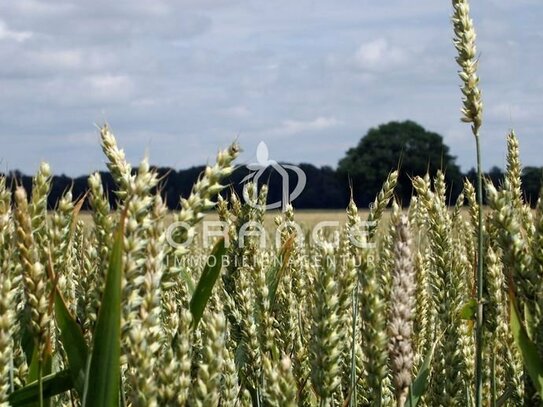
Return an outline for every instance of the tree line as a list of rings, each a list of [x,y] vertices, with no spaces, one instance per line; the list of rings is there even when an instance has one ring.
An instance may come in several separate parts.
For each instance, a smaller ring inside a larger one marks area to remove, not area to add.
[[[449,190],[447,191],[451,204],[455,202],[462,189],[465,177],[475,184],[475,169],[463,174],[440,135],[426,130],[413,121],[387,123],[369,130],[356,147],[350,149],[335,169],[329,166],[318,167],[307,163],[297,164],[306,176],[306,184],[300,196],[293,201],[293,206],[298,209],[344,209],[352,196],[359,207],[367,207],[374,199],[389,172],[396,168],[400,171],[396,197],[406,206],[412,194],[410,178],[428,173],[432,176],[439,170],[444,171]],[[161,180],[159,188],[169,209],[178,209],[180,197],[187,197],[205,166],[195,166],[190,168],[179,170],[163,167],[154,167]],[[52,210],[64,192],[70,189],[74,197],[82,197],[88,189],[88,176],[72,178],[64,175],[52,177],[48,205]],[[542,186],[543,167],[525,167],[522,176],[523,193],[528,202],[535,204]],[[269,187],[268,202],[281,201],[283,179],[277,171],[269,166],[259,177],[260,183],[266,183]],[[242,197],[243,180],[252,172],[244,166],[235,169],[223,194],[235,193]],[[32,177],[14,171],[5,174],[9,186],[21,185],[31,194]],[[112,206],[116,203],[114,182],[109,172],[100,172],[101,179]],[[494,166],[486,175],[496,186],[504,180],[504,171]],[[297,182],[294,173],[289,173],[290,189],[294,189]],[[88,202],[84,202],[83,209],[88,209]]]

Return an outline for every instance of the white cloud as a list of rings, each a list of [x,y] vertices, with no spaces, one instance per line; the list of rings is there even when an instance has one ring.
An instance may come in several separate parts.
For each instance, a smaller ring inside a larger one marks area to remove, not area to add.
[[[25,41],[32,37],[33,33],[29,31],[18,31],[9,29],[5,23],[0,20],[0,40],[12,40],[20,43]]]
[[[95,98],[102,98],[106,100],[111,99],[117,100],[128,99],[133,93],[134,89],[134,85],[132,81],[128,76],[122,75],[114,75],[107,74],[103,75],[90,76],[86,81],[90,86],[90,90]]]
[[[334,128],[342,124],[341,122],[334,117],[328,117],[320,116],[310,120],[299,120],[287,119],[282,121],[281,125],[267,130],[262,131],[259,135],[262,137],[285,137],[307,133],[319,132],[328,129]]]
[[[300,133],[310,131],[318,131],[329,128],[337,126],[339,122],[336,118],[332,117],[318,117],[313,120],[308,121],[290,120],[285,120],[282,127],[281,131],[288,135]]]
[[[58,69],[69,69],[80,68],[84,60],[82,52],[78,50],[43,50],[36,53],[31,54],[30,57],[33,63],[37,64],[41,69],[48,67]]]
[[[356,52],[354,56],[355,65],[362,69],[374,70],[386,67],[396,66],[403,63],[407,60],[407,53],[401,48],[390,44],[389,41],[383,38],[379,38],[361,45]]]

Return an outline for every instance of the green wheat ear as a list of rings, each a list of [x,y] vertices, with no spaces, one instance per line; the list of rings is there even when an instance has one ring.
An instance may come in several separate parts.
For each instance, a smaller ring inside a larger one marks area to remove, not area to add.
[[[11,384],[10,377],[11,365],[14,355],[15,344],[13,343],[12,339],[16,331],[16,311],[13,305],[18,288],[18,282],[14,274],[14,265],[11,259],[13,255],[13,246],[10,244],[12,228],[11,194],[6,187],[6,181],[5,177],[0,177],[0,405],[8,405],[8,401]]]
[[[477,305],[476,319],[475,380],[475,403],[477,407],[481,407],[483,402],[483,353],[484,325],[483,321],[484,257],[483,200],[483,177],[479,130],[482,124],[483,104],[479,87],[479,78],[477,74],[478,63],[476,45],[475,46],[476,34],[470,14],[469,0],[453,0],[453,15],[452,19],[454,32],[454,42],[457,52],[456,60],[460,68],[459,75],[462,82],[462,122],[471,123],[471,131],[475,137],[477,166],[477,201],[478,205],[477,228],[477,270],[476,283]]]

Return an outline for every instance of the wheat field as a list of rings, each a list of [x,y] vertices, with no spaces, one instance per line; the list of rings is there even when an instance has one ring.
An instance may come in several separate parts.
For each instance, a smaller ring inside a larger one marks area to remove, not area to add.
[[[452,18],[462,92],[462,120],[469,123],[477,153],[478,184],[467,182],[454,207],[448,207],[444,174],[412,178],[414,195],[409,206],[401,208],[394,195],[399,172],[391,171],[370,210],[360,210],[352,200],[345,211],[296,212],[290,204],[284,212],[265,212],[267,185],[245,184],[247,198],[221,195],[240,150],[236,143],[218,153],[215,164],[207,167],[178,211],[168,212],[158,189],[159,180],[145,159],[134,172],[108,125],[100,128],[101,146],[116,185],[116,208],[107,200],[99,173],[89,176],[87,198],[92,211],[81,213],[81,203],[67,190],[53,212],[46,208],[52,170],[43,162],[34,178],[30,197],[21,186],[12,191],[5,178],[0,178],[0,406],[207,406],[410,406],[540,406],[543,393],[543,200],[532,210],[522,197],[518,139],[512,131],[505,138],[508,147],[506,176],[503,185],[495,185],[481,177],[479,141],[483,106],[478,82],[475,34],[467,0],[454,0]],[[201,244],[207,221],[223,227]],[[321,221],[337,221],[340,226],[315,229]]]

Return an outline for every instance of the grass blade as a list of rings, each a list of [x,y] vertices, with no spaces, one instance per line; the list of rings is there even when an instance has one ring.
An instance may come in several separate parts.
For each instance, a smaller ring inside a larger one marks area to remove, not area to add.
[[[194,282],[186,269],[182,269],[179,273],[180,278],[184,281],[187,286],[188,289],[190,294],[193,295],[195,291],[195,287]]]
[[[215,284],[220,274],[220,271],[222,267],[222,258],[226,251],[224,239],[220,239],[215,245],[207,261],[201,276],[195,289],[190,304],[190,308],[193,318],[193,327],[197,327],[198,324],[202,316]]]
[[[86,364],[89,351],[82,332],[79,326],[67,309],[65,302],[60,293],[55,288],[55,316],[57,325],[60,330],[61,340],[68,359],[69,369],[72,375],[72,380],[79,395],[83,397]]]
[[[30,326],[31,312],[28,304],[24,309],[22,313],[21,326],[21,347],[25,355],[27,363],[30,366],[32,362],[34,353],[35,341],[34,336],[30,330]]]
[[[428,379],[430,374],[430,370],[431,364],[437,344],[440,342],[441,336],[440,336],[429,349],[414,381],[410,387],[409,394],[405,403],[405,407],[416,407],[421,398],[424,394],[426,390],[428,383]]]
[[[531,340],[519,316],[517,308],[515,304],[515,299],[513,294],[510,290],[509,294],[510,310],[510,327],[516,345],[520,352],[526,370],[533,384],[539,395],[543,398],[543,362],[540,358],[536,344]]]
[[[52,358],[47,354],[44,361],[40,360],[39,350],[38,346],[34,346],[34,351],[31,362],[29,366],[27,377],[27,383],[36,383],[36,398],[31,405],[40,407],[50,405],[50,401],[44,394],[43,386],[44,374],[49,375],[52,370]],[[42,391],[40,393],[40,387]]]
[[[55,312],[55,320],[60,332],[60,339],[67,356],[68,360],[69,369],[72,374],[72,380],[79,395],[83,396],[86,368],[89,351],[82,332],[79,326],[69,311],[57,285],[58,281],[58,274],[56,277],[53,268],[53,262],[51,256],[49,256],[48,274],[53,286],[52,289],[50,303],[50,309],[54,306]]]
[[[121,322],[121,286],[124,220],[126,214],[122,214],[115,236],[114,243],[106,278],[106,282],[95,330],[92,353],[86,378],[83,405],[87,407],[114,407],[119,405],[120,378],[120,354],[121,342],[120,338]]]
[[[43,395],[46,399],[65,392],[73,388],[72,374],[68,369],[60,372],[43,377],[42,381]],[[29,404],[38,402],[39,396],[39,383],[35,381],[13,392],[9,397],[9,402],[12,407],[26,406]]]
[[[38,347],[34,347],[33,356],[32,354],[31,362],[29,365],[26,382],[33,382],[38,380],[39,374],[39,354]]]

